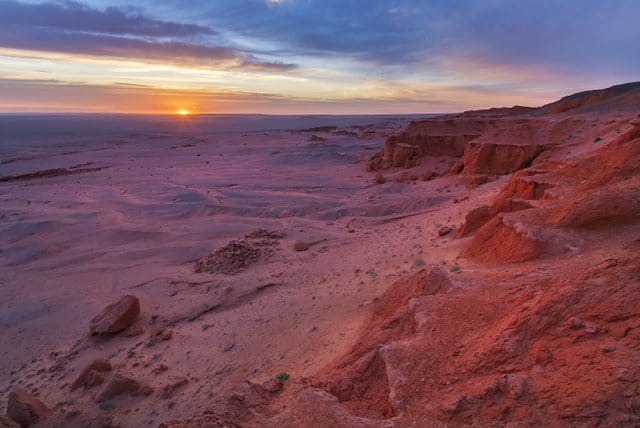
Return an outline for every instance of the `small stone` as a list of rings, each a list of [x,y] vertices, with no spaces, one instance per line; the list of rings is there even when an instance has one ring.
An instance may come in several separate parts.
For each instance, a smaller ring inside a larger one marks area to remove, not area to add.
[[[231,350],[235,347],[235,344],[233,343],[226,343],[223,348],[223,352],[227,352]]]
[[[110,334],[120,332],[136,322],[140,314],[140,304],[138,298],[132,295],[125,295],[118,301],[108,306],[97,316],[91,322],[90,329],[91,335],[102,334]]]
[[[602,348],[601,347],[603,353],[610,353],[615,352],[616,348],[614,346],[610,345],[603,345]]]
[[[451,232],[452,228],[449,226],[446,225],[441,227],[438,230],[438,235],[441,236],[447,235],[447,234]]]
[[[299,252],[308,250],[309,248],[309,244],[305,242],[301,241],[296,241],[294,244],[294,250]]]
[[[6,416],[23,427],[31,425],[45,419],[50,416],[52,412],[45,404],[22,389],[15,389],[9,396]]]

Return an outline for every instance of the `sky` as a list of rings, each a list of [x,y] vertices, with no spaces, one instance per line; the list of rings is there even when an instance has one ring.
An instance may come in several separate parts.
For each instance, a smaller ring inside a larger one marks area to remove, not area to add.
[[[512,105],[538,106],[574,92],[640,80],[640,0],[352,0],[140,0],[28,1],[0,0],[0,112],[96,112],[172,114],[182,110],[196,113],[333,114],[433,113]]]

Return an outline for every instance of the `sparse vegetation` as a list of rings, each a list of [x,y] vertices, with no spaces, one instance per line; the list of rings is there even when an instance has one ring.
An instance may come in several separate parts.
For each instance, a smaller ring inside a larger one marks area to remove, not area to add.
[[[289,374],[285,372],[281,372],[276,375],[275,378],[280,381],[283,382],[287,381],[290,377],[290,375]]]
[[[111,409],[115,408],[115,406],[111,400],[102,400],[104,401],[100,401],[98,405],[100,409],[105,410]]]

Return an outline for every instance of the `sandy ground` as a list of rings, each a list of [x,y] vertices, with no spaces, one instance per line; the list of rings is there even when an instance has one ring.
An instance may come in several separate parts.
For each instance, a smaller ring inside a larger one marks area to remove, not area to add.
[[[105,357],[135,378],[159,390],[176,378],[187,377],[190,381],[172,400],[122,399],[113,411],[134,427],[198,412],[201,401],[226,391],[245,379],[259,381],[285,371],[295,379],[309,375],[349,348],[372,302],[394,279],[429,263],[453,262],[457,248],[437,248],[437,225],[458,222],[467,202],[455,205],[450,201],[467,190],[449,177],[415,184],[392,182],[376,187],[364,169],[364,161],[379,149],[385,136],[407,125],[406,118],[359,118],[328,118],[236,124],[238,129],[219,131],[220,121],[171,123],[158,130],[150,124],[125,123],[122,130],[108,134],[119,123],[79,126],[75,134],[63,133],[48,144],[42,135],[29,136],[27,143],[17,141],[18,133],[3,136],[2,176],[7,177],[55,168],[92,169],[69,175],[0,182],[2,243],[0,281],[2,359],[0,375],[5,380],[0,403],[4,407],[9,390],[21,385],[58,410],[80,409],[90,414],[100,410],[83,407],[92,400],[89,392],[70,393],[59,385],[73,381],[78,371],[94,357]],[[261,228],[286,234],[270,256],[236,275],[194,273],[194,261],[231,241]],[[104,306],[125,294],[133,294],[141,298],[144,333],[137,337],[88,338],[88,323]],[[148,348],[144,344],[155,327],[169,323],[173,339]],[[296,240],[322,241],[305,252],[295,252],[292,246]],[[289,131],[329,125],[355,134],[337,135],[337,131]],[[170,369],[157,376],[150,371],[163,363]],[[62,125],[48,119],[46,126],[59,130]],[[423,212],[418,219],[397,217]],[[221,307],[207,309],[222,297]],[[327,141],[309,141],[313,134]],[[446,204],[451,210],[433,210]]]

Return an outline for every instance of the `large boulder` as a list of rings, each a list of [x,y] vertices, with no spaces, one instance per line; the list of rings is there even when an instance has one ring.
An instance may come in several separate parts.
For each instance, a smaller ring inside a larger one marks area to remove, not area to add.
[[[52,412],[43,402],[21,389],[15,389],[9,396],[7,408],[7,417],[14,421],[23,427],[29,426],[49,417]]]
[[[118,301],[108,306],[97,316],[91,322],[90,329],[91,335],[102,334],[110,334],[120,332],[136,322],[140,314],[140,304],[138,298],[132,295],[125,295]]]
[[[116,372],[111,375],[102,386],[96,395],[95,400],[98,402],[109,400],[117,396],[125,394],[135,394],[143,388],[139,382],[131,378],[126,377]]]

